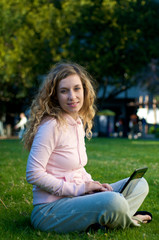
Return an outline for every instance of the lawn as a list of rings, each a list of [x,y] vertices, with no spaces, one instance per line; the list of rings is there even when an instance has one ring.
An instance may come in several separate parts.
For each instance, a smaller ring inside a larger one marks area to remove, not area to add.
[[[0,202],[0,237],[2,240],[15,239],[35,239],[33,240],[40,239],[70,240],[75,239],[102,240],[106,239],[113,240],[159,240],[159,141],[137,140],[99,138],[95,138],[86,142],[87,148],[87,152],[89,161],[86,167],[87,171],[91,174],[94,180],[111,183],[129,176],[134,169],[144,166],[148,166],[148,171],[145,176],[149,184],[150,190],[149,194],[141,208],[143,210],[151,211],[153,215],[153,220],[150,224],[146,224],[139,228],[132,228],[124,230],[113,230],[106,232],[106,233],[100,230],[96,232],[63,234],[48,233],[44,233],[33,229],[30,224],[30,216],[32,209],[32,186],[27,183],[25,177],[25,172],[28,153],[23,148],[22,144],[17,140],[0,140],[0,198],[4,203]]]

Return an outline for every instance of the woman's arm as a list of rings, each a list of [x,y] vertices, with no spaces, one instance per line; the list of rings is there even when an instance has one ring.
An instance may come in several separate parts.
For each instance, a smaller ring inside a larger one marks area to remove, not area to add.
[[[58,196],[77,196],[81,195],[85,193],[85,184],[83,183],[78,185],[74,183],[67,182],[62,179],[58,179],[51,174],[50,174],[46,171],[46,167],[50,157],[55,147],[57,142],[58,134],[55,134],[56,122],[55,120],[49,120],[39,127],[38,131],[34,139],[33,143],[28,159],[26,174],[27,181],[31,184],[35,185],[48,192],[52,194],[54,194]]]

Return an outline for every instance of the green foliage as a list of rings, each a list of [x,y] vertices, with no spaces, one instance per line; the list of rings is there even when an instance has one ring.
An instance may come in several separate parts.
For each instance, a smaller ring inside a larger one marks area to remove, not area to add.
[[[107,116],[115,116],[115,113],[112,111],[108,109],[104,109],[106,110],[103,110],[97,113],[98,116],[102,115]]]
[[[159,9],[157,1],[141,0],[116,0],[112,1],[104,0],[80,0],[76,1],[72,0],[53,1],[37,0],[1,0],[0,5],[0,50],[1,54],[0,67],[0,100],[9,101],[16,98],[24,100],[25,97],[33,94],[40,82],[40,76],[46,74],[52,64],[63,59],[75,61],[87,67],[88,71],[96,78],[99,83],[105,85],[109,84],[115,86],[115,90],[112,94],[112,96],[132,86],[135,82],[132,76],[153,58],[159,58],[159,39],[158,35],[159,29]]]
[[[152,125],[149,129],[149,131],[147,131],[151,134],[154,134],[156,138],[159,138],[159,127],[158,127],[154,125]]]
[[[144,224],[139,228],[131,228],[123,230],[118,229],[105,232],[101,230],[97,232],[63,234],[49,233],[41,232],[33,229],[30,223],[30,216],[32,209],[32,186],[26,182],[25,175],[28,153],[23,148],[19,140],[0,140],[0,178],[1,182],[0,187],[0,199],[3,201],[7,208],[0,201],[0,226],[1,240],[12,239],[10,240],[49,239],[61,240],[65,239],[72,240],[78,239],[91,240],[103,240],[107,239],[112,240],[132,240],[141,239],[150,240],[148,239],[158,240],[159,233],[158,224],[159,220],[158,187],[159,181],[158,177],[159,167],[158,157],[159,153],[159,142],[157,141],[118,139],[96,138],[86,142],[88,157],[88,163],[86,167],[87,171],[92,175],[93,179],[103,182],[114,182],[129,176],[135,168],[147,165],[149,169],[145,176],[149,184],[150,189],[149,194],[140,209],[152,212],[153,216],[153,221],[149,224]]]
[[[29,89],[33,86],[38,85],[37,78],[40,75],[46,73],[53,61],[58,61],[57,53],[56,52],[59,44],[60,38],[63,34],[63,28],[65,24],[61,24],[59,20],[60,13],[58,9],[55,8],[53,4],[46,1],[35,0],[33,1],[19,1],[21,0],[13,1],[14,0],[7,1],[3,0],[1,3],[1,18],[2,20],[0,42],[2,60],[0,64],[1,69],[0,74],[2,80],[1,81],[0,87],[3,91],[0,96],[4,98],[13,98],[14,96],[17,98],[24,98],[28,93],[27,89]]]
[[[87,1],[84,6],[80,6],[78,7],[80,14],[71,28],[73,37],[71,43],[68,47],[71,60],[72,59],[78,61],[87,66],[90,72],[94,74],[98,81],[104,85],[114,85],[116,91],[113,92],[113,96],[121,91],[122,91],[136,83],[132,77],[137,72],[153,57],[158,58],[158,35],[156,29],[154,29],[154,24],[158,29],[157,22],[158,22],[157,17],[159,8],[149,1],[96,1],[91,5],[91,1]]]

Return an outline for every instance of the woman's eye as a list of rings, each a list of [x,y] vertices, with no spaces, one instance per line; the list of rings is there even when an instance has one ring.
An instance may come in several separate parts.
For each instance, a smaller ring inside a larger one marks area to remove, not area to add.
[[[61,93],[66,93],[66,90],[61,90]]]
[[[76,87],[75,90],[76,91],[80,90],[80,87]]]

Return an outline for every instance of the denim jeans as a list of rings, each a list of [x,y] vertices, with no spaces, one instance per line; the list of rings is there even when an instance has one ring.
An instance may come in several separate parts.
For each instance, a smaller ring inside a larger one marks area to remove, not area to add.
[[[130,226],[140,226],[139,224],[135,224],[132,220],[132,217],[141,205],[145,198],[148,193],[148,185],[145,179],[143,177],[134,188],[133,180],[128,189],[124,193],[124,195],[119,193],[120,190],[126,181],[128,179],[124,179],[118,182],[111,184],[113,188],[114,192],[102,192],[93,194],[89,194],[77,197],[66,197],[51,203],[41,204],[34,206],[31,217],[31,222],[35,229],[48,232],[53,231],[60,233],[65,233],[77,231],[84,231],[90,226],[96,223],[109,228],[115,228],[119,227],[123,229]]]

